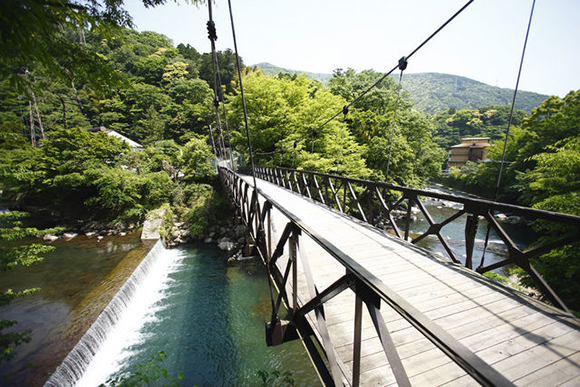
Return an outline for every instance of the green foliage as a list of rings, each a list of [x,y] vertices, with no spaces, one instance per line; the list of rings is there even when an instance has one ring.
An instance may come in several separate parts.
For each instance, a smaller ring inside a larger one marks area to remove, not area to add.
[[[506,155],[507,165],[502,178],[502,192],[522,204],[549,211],[580,215],[580,91],[570,92],[564,99],[552,96],[532,112],[531,116],[524,119],[520,127],[513,128],[507,143]],[[555,249],[531,262],[569,307],[575,310],[580,310],[580,291],[577,286],[580,276],[580,256],[577,243],[563,248]],[[469,163],[460,171],[452,171],[447,179],[465,189],[490,196],[498,175],[499,163]],[[569,226],[553,224],[548,222],[535,222],[535,228],[542,235],[537,244],[547,244],[578,230],[570,230]],[[490,149],[489,156],[492,160],[499,161],[503,148],[503,141],[496,141]],[[534,286],[533,282],[520,270],[525,285]]]
[[[218,81],[221,80],[220,87],[224,88],[226,93],[233,93],[236,81],[238,77],[236,59],[235,53],[231,49],[227,49],[224,51],[217,51],[216,55],[219,66],[219,77]],[[214,73],[212,61],[213,61],[211,53],[203,53],[200,58],[199,75],[200,79],[205,80],[211,87],[213,90],[214,84]],[[240,57],[240,64],[242,68],[244,67],[242,59]],[[220,93],[220,99],[221,97],[221,91]]]
[[[210,185],[206,184],[191,184],[186,186],[183,193],[184,203],[186,209],[183,218],[189,225],[189,229],[193,238],[201,238],[205,236],[208,229],[212,224],[216,224],[217,220],[224,217],[228,210],[228,206],[227,202],[221,194],[214,188]]]
[[[135,366],[135,371],[129,375],[117,377],[107,380],[105,384],[101,384],[100,387],[131,387],[148,385],[163,386],[169,386],[173,387],[181,384],[178,382],[184,378],[184,374],[181,373],[174,377],[169,377],[166,369],[162,368],[162,362],[168,357],[162,350],[156,354],[151,356],[151,360],[143,364],[139,364]]]
[[[370,171],[366,168],[362,155],[364,148],[356,142],[349,130],[338,121],[334,121],[312,134],[327,118],[342,108],[345,102],[339,97],[332,94],[320,84],[307,79],[303,75],[294,79],[269,77],[258,71],[248,73],[244,80],[244,85],[249,119],[251,123],[251,142],[256,153],[265,153],[284,149],[288,151],[276,154],[274,158],[257,156],[256,164],[273,164],[326,172],[336,171],[339,154],[341,154],[340,172],[351,176],[360,177],[368,176]],[[229,117],[232,127],[236,128],[232,134],[232,142],[240,153],[247,154],[241,97],[237,95],[231,98]]]
[[[467,110],[463,110],[449,109],[448,111],[437,114],[433,118],[436,129],[434,135],[434,141],[442,147],[446,149],[461,142],[461,138],[468,137],[488,137],[492,140],[500,140],[503,138],[509,122],[510,106],[506,105],[504,106],[490,106],[483,108]],[[519,126],[528,114],[522,110],[515,110],[512,120],[512,125]]]
[[[404,98],[400,99],[397,114],[396,124],[393,126],[398,87],[391,78],[386,78],[383,82],[355,102],[346,119],[359,144],[365,144],[367,165],[373,170],[373,178],[380,180],[386,179],[402,185],[419,186],[427,179],[438,174],[446,155],[445,151],[434,144],[432,140],[433,126],[430,120],[413,109],[411,103]],[[376,82],[382,75],[369,69],[357,74],[352,68],[344,72],[338,70],[328,82],[331,92],[341,96],[349,103]]]
[[[72,216],[80,212],[86,217],[92,217],[120,222],[127,224],[137,222],[143,218],[147,211],[171,200],[175,184],[168,172],[163,169],[164,165],[170,170],[171,158],[182,151],[178,148],[173,150],[173,155],[166,155],[160,150],[149,148],[142,154],[133,151],[123,142],[102,132],[91,133],[78,129],[56,129],[50,133],[50,138],[44,141],[42,148],[33,148],[27,153],[16,153],[11,162],[20,159],[20,164],[3,164],[3,188],[7,190],[8,195],[20,203],[32,203],[49,207],[64,215]]]
[[[580,134],[558,142],[545,148],[545,152],[539,153],[530,158],[536,163],[536,167],[525,173],[519,173],[517,181],[528,188],[523,194],[524,200],[533,204],[537,208],[553,211],[560,211],[566,207],[568,213],[580,214],[580,197]]]
[[[11,360],[16,355],[15,348],[21,344],[30,342],[29,334],[31,333],[31,330],[26,330],[22,332],[8,332],[4,333],[3,331],[8,329],[12,327],[18,322],[0,319],[0,363]]]
[[[183,148],[182,153],[178,156],[179,163],[185,176],[184,178],[189,181],[197,181],[209,178],[210,177],[215,176],[216,172],[211,162],[214,158],[211,148],[207,143],[207,138],[203,137],[194,137],[189,140]]]

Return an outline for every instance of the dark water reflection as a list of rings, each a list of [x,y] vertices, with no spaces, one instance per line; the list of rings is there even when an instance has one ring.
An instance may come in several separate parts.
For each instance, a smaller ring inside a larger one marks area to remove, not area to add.
[[[0,386],[42,385],[52,371],[60,362],[112,297],[151,246],[140,241],[140,233],[136,232],[125,236],[108,236],[101,240],[79,236],[69,241],[60,239],[52,243],[56,250],[47,254],[42,262],[30,267],[17,267],[7,272],[0,273],[0,291],[11,289],[17,291],[38,286],[41,290],[33,295],[14,300],[10,305],[0,308],[0,316],[4,319],[19,321],[13,330],[18,332],[31,329],[31,341],[17,347],[17,356],[13,360],[0,364]],[[30,239],[22,242],[38,242],[38,239]]]

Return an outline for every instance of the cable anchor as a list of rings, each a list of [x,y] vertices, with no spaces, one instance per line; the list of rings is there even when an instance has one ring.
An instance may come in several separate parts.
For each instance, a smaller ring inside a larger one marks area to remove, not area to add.
[[[407,57],[403,56],[403,57],[399,59],[398,66],[398,68],[402,71],[404,71],[407,67],[408,64]]]
[[[217,34],[215,24],[213,20],[211,20],[207,22],[208,37],[210,40],[215,42],[217,39]]]

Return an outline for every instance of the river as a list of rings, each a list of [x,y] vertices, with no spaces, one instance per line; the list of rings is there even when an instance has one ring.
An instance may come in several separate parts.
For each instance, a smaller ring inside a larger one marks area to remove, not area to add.
[[[465,232],[466,214],[441,228],[441,233],[455,253],[461,263],[465,265]],[[435,199],[426,198],[422,201],[435,223],[440,223],[454,215],[462,208],[461,204]],[[502,226],[518,247],[523,250],[537,241],[537,234],[529,227],[524,224],[510,224],[502,223]],[[507,248],[496,232],[492,229],[489,236],[488,245],[485,251],[485,264],[488,265],[503,260],[507,257]],[[484,251],[484,247],[487,231],[487,220],[480,219],[475,239],[473,258],[473,268],[477,267],[480,263]],[[429,236],[417,244],[431,251],[441,253],[445,258],[449,257],[436,236]],[[420,234],[426,231],[429,225],[422,213],[415,211],[416,220],[410,224],[410,233]],[[438,186],[429,186],[428,190],[442,193],[458,195],[457,193]],[[503,275],[509,275],[506,267],[502,267],[494,271]],[[404,221],[398,223],[400,230],[404,230]]]
[[[250,260],[228,266],[225,254],[213,246],[201,245],[184,245],[177,248],[162,251],[145,278],[139,278],[138,290],[127,303],[123,300],[121,311],[113,311],[118,324],[107,332],[107,338],[98,344],[99,350],[94,356],[78,385],[93,386],[135,370],[135,365],[148,363],[152,356],[163,350],[167,356],[161,365],[171,375],[185,374],[183,385],[251,385],[262,384],[258,372],[269,373],[290,371],[296,385],[316,385],[319,381],[300,342],[296,341],[276,347],[266,347],[264,325],[270,315],[269,294],[266,275],[261,264]],[[41,385],[67,354],[143,259],[153,245],[140,242],[138,232],[127,236],[107,236],[101,241],[80,236],[68,242],[61,240],[54,242],[57,249],[46,256],[44,262],[29,268],[20,267],[0,275],[0,290],[40,287],[41,291],[34,295],[22,298],[0,309],[1,318],[19,320],[18,330],[32,329],[31,342],[17,347],[18,356],[10,362],[0,364],[0,386]],[[464,259],[464,217],[442,228],[442,232],[460,259]],[[426,200],[425,204],[437,223],[458,211],[448,202]],[[492,231],[485,263],[492,263],[505,257],[505,247]],[[505,225],[513,239],[523,247],[534,241],[535,235],[524,227]],[[479,264],[487,226],[482,220],[477,231],[474,259],[475,267]],[[440,242],[430,237],[421,242],[420,246],[445,254]],[[410,231],[418,233],[427,229],[427,221],[419,214]]]
[[[143,291],[136,298],[90,365],[78,386],[94,386],[112,377],[125,375],[135,370],[135,365],[147,363],[160,350],[168,356],[161,364],[169,376],[184,373],[181,385],[215,386],[220,385],[261,385],[260,371],[270,374],[289,372],[296,385],[310,386],[319,384],[318,378],[301,343],[296,341],[275,347],[266,347],[264,325],[271,313],[266,274],[261,262],[249,259],[231,266],[227,263],[223,252],[214,247],[185,245],[165,251],[162,265],[143,287]]]
[[[119,318],[114,328],[107,331],[107,338],[98,344],[99,349],[94,358],[89,350],[90,363],[84,379],[77,384],[95,386],[105,381],[113,374],[121,375],[150,360],[152,355],[164,350],[167,356],[162,366],[170,375],[185,374],[183,385],[260,385],[259,371],[269,373],[290,371],[297,385],[317,385],[318,379],[301,343],[297,341],[270,348],[265,345],[264,323],[270,316],[269,291],[263,267],[257,262],[246,261],[235,265],[228,265],[226,255],[214,246],[188,245],[169,250],[161,248],[146,275],[139,274],[137,289],[129,301],[116,302],[111,315]],[[32,329],[31,342],[17,346],[17,358],[0,365],[0,386],[41,386],[92,323],[102,325],[97,317],[122,285],[148,258],[142,259],[152,244],[142,244],[137,233],[122,237],[106,237],[99,243],[96,238],[79,237],[67,242],[60,240],[55,242],[57,249],[47,255],[44,261],[31,268],[19,268],[0,275],[1,290],[29,286],[42,287],[40,292],[17,300],[0,310],[2,318],[18,320],[18,330]],[[73,384],[74,377],[56,382],[60,386]]]

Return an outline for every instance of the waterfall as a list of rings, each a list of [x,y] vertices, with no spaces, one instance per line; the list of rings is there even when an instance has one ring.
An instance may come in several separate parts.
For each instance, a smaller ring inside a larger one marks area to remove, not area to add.
[[[140,286],[150,273],[152,268],[164,251],[166,251],[161,240],[159,240],[127,280],[114,297],[79,341],[63,361],[46,383],[45,386],[53,387],[73,386],[80,379],[102,344],[106,339],[108,334],[118,321],[122,313],[127,307],[133,298]]]

